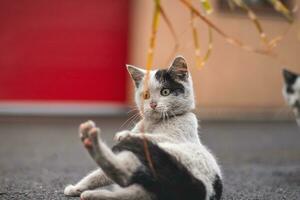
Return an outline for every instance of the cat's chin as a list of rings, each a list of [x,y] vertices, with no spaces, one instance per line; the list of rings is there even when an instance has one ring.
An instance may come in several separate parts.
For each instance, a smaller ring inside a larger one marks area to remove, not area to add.
[[[148,112],[145,113],[145,118],[152,121],[158,121],[162,119],[162,113],[158,111],[153,111],[155,110]]]

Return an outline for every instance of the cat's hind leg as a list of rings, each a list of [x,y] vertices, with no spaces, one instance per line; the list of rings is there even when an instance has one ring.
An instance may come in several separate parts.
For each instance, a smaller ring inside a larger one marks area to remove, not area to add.
[[[139,160],[133,153],[128,151],[124,151],[116,155],[101,139],[98,135],[100,135],[100,129],[96,127],[90,126],[85,125],[92,123],[89,121],[81,125],[81,127],[89,127],[88,129],[84,129],[81,133],[81,138],[84,145],[96,163],[98,164],[108,177],[116,183],[123,187],[128,186],[130,179],[133,174],[141,164]]]
[[[80,180],[77,184],[73,185],[69,185],[65,187],[64,194],[67,196],[80,196],[81,193],[87,190],[95,189],[95,188],[111,184],[112,182],[105,174],[102,169],[97,169],[86,176]]]
[[[92,190],[83,192],[80,196],[82,200],[151,200],[151,195],[142,187],[136,184],[134,184],[127,187],[121,188],[123,187],[118,187],[112,190],[113,191],[102,189]]]
[[[90,173],[79,181],[78,183],[74,185],[70,185],[66,186],[64,190],[64,194],[67,196],[80,196],[80,195],[83,191],[88,190],[95,189],[95,188],[111,184],[113,183],[106,175],[101,168],[96,170]],[[86,135],[89,130],[95,126],[94,122],[90,121],[88,121],[80,126],[79,131],[79,135],[84,143],[84,139],[83,135]],[[92,149],[87,149],[90,150]],[[91,151],[90,154],[92,153]]]

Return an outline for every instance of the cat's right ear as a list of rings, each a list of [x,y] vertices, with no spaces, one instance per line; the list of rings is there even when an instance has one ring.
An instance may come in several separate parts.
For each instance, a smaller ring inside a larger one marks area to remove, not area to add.
[[[294,83],[296,80],[298,76],[298,75],[292,72],[285,69],[283,71],[283,76],[286,84],[290,85],[294,84]]]
[[[146,71],[144,70],[131,65],[126,65],[128,71],[131,77],[135,84],[136,88],[138,88],[145,75]]]
[[[176,56],[168,70],[173,74],[175,78],[184,81],[186,81],[189,75],[187,65],[187,63],[184,57],[180,56]]]

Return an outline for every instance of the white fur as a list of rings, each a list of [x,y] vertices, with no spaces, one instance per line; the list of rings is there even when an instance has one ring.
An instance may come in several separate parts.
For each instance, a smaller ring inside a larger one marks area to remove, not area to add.
[[[144,90],[144,86],[142,85],[136,89],[135,98],[137,106],[141,109],[143,102],[145,119],[140,121],[130,132],[125,132],[117,133],[117,137],[125,137],[129,135],[132,137],[141,137],[140,129],[143,129],[145,137],[158,145],[163,149],[175,157],[191,171],[193,175],[204,183],[207,189],[207,200],[211,196],[213,191],[212,184],[217,173],[221,179],[222,177],[220,168],[217,163],[217,162],[212,153],[202,144],[198,135],[198,121],[195,115],[190,111],[195,108],[193,85],[191,75],[186,82],[180,81],[185,87],[186,94],[184,94],[184,98],[187,99],[187,105],[182,107],[185,109],[184,114],[172,116],[172,113],[177,111],[169,111],[169,115],[165,120],[161,118],[161,114],[154,113],[149,104],[153,100],[157,101],[159,111],[168,113],[168,102],[174,103],[174,99],[169,99],[178,97],[162,97],[159,92],[161,88],[160,84],[155,77],[156,70],[150,71],[150,78],[148,84],[148,88],[150,92],[150,99],[144,100],[141,99],[141,95]]]
[[[198,136],[198,124],[196,116],[190,112],[180,116],[174,117],[164,122],[158,123],[145,122],[144,125],[145,129],[145,133],[143,133],[147,139],[157,144],[163,149],[178,159],[193,175],[204,183],[206,187],[207,191],[207,200],[212,195],[213,190],[212,186],[216,173],[222,178],[221,171],[214,156],[210,152],[201,142]],[[133,137],[141,137],[141,133],[138,132],[130,135]],[[137,131],[140,128],[138,128],[143,122],[139,122],[133,130]]]

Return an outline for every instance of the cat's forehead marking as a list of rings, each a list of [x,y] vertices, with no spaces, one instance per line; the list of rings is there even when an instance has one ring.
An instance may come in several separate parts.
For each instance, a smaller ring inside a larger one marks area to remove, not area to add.
[[[184,92],[184,85],[177,81],[176,80],[174,74],[171,74],[172,72],[166,69],[160,69],[162,70],[157,70],[155,73],[155,78],[157,82],[161,85],[161,87],[167,88],[171,90],[177,90],[183,92]]]
[[[290,85],[289,84],[286,88],[286,92],[289,94],[293,94],[294,92],[294,90],[292,86]]]
[[[160,70],[157,70],[155,74],[155,77],[157,81],[161,83],[168,82],[173,82],[175,81],[168,70],[164,69]]]
[[[298,78],[299,80],[299,75],[293,72],[286,70],[283,71],[283,72],[285,83],[288,85],[294,85],[296,82]]]

